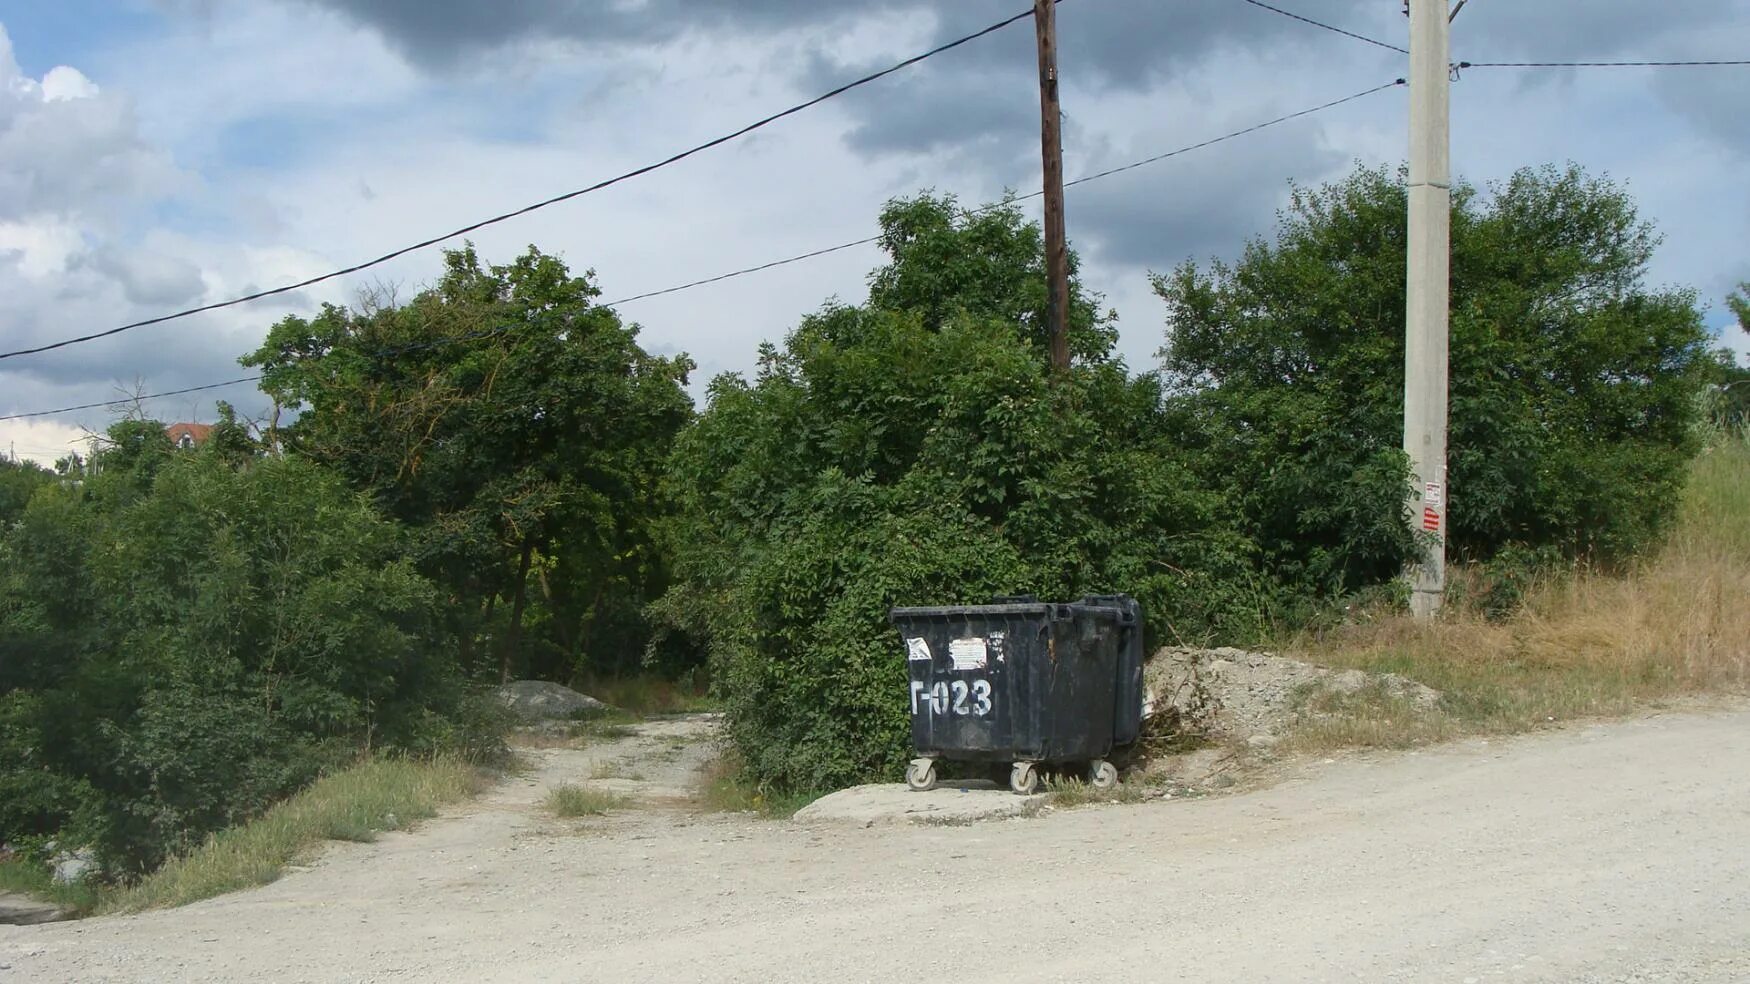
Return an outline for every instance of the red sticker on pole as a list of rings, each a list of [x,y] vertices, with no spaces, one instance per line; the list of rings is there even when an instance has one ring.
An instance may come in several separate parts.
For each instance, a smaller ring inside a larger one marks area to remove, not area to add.
[[[1423,527],[1426,532],[1439,533],[1441,526],[1441,518],[1438,512],[1432,508],[1425,508],[1423,518]]]

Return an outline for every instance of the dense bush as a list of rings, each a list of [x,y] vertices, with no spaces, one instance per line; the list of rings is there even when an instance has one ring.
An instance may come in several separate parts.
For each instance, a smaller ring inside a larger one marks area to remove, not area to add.
[[[443,278],[401,305],[386,297],[355,310],[330,306],[313,319],[286,317],[243,363],[262,369],[264,390],[297,419],[272,433],[287,452],[332,468],[410,530],[408,546],[420,570],[444,588],[448,622],[481,672],[555,679],[636,666],[648,635],[641,608],[663,590],[667,572],[650,539],[650,523],[661,510],[656,487],[674,435],[692,414],[684,389],[689,359],[652,357],[637,344],[637,329],[594,301],[600,292],[589,276],[573,276],[559,259],[532,249],[509,264],[488,266],[470,248],[447,252]]]
[[[1693,443],[1699,391],[1708,371],[1707,335],[1691,292],[1648,288],[1646,270],[1657,240],[1622,189],[1576,170],[1525,170],[1486,195],[1461,185],[1453,207],[1449,554],[1485,561],[1504,549],[1557,551],[1609,562],[1653,543],[1673,513]],[[1401,450],[1404,361],[1406,197],[1400,175],[1367,169],[1315,191],[1297,188],[1274,242],[1254,241],[1237,265],[1185,266],[1155,282],[1170,307],[1166,361],[1175,431],[1242,516],[1271,573],[1316,594],[1339,592],[1389,580],[1400,569],[1411,545],[1398,518],[1406,466]]]
[[[1013,270],[1037,270],[1038,233],[1010,207],[967,215],[945,200],[897,202],[882,217],[892,264],[874,274],[871,301],[862,307],[831,306],[801,323],[781,349],[766,349],[755,381],[720,376],[711,386],[708,409],[678,443],[668,481],[680,511],[671,539],[679,584],[656,608],[673,627],[708,646],[734,743],[753,779],[773,785],[817,788],[896,772],[908,750],[903,655],[884,616],[892,605],[964,603],[999,593],[1030,592],[1055,598],[1122,589],[1142,596],[1157,630],[1200,635],[1246,614],[1244,547],[1220,530],[1217,505],[1175,461],[1159,429],[1160,388],[1148,377],[1134,378],[1110,355],[1111,328],[1078,293],[1074,319],[1078,365],[1054,386],[1037,324],[1038,281]]]
[[[56,834],[63,843],[94,843],[113,873],[140,870],[299,787],[320,772],[369,748],[426,751],[471,741],[454,722],[463,719],[464,690],[438,625],[439,595],[405,560],[406,538],[338,477],[298,459],[229,460],[232,443],[217,440],[199,453],[172,451],[155,422],[126,422],[111,430],[111,445],[74,478],[40,488],[0,544],[0,836],[16,843]]]

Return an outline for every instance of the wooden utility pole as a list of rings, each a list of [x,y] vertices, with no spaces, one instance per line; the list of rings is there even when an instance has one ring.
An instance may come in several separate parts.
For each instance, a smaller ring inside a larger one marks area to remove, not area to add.
[[[1067,332],[1069,278],[1065,215],[1061,127],[1056,50],[1055,0],[1034,0],[1041,92],[1045,254],[1047,281],[1047,311],[1051,363],[1055,371],[1067,370],[1070,362]]]

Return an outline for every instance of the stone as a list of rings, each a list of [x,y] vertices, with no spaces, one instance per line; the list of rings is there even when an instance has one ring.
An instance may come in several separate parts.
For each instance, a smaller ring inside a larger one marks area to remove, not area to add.
[[[530,680],[512,682],[499,687],[497,691],[499,698],[515,717],[524,722],[532,722],[573,718],[581,715],[609,711],[609,705],[557,683]]]
[[[96,871],[96,858],[94,852],[86,849],[72,852],[66,852],[56,856],[51,863],[54,882],[58,884],[72,884],[83,880]]]

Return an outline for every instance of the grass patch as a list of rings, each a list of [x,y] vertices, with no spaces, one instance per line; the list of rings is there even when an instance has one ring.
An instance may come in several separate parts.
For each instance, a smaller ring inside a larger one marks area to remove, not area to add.
[[[1139,781],[1120,782],[1112,788],[1104,790],[1097,789],[1079,776],[1048,776],[1044,783],[1047,804],[1057,808],[1069,808],[1108,803],[1136,803],[1148,799],[1148,792]]]
[[[629,804],[629,799],[619,794],[594,788],[570,784],[564,784],[552,787],[544,802],[545,807],[558,817],[567,818],[604,815],[611,810],[621,808]]]
[[[94,882],[84,881],[63,885],[54,881],[51,869],[46,865],[21,859],[14,859],[0,862],[0,892],[11,892],[26,895],[80,915],[93,911],[100,902],[100,891]]]
[[[1612,574],[1580,568],[1548,576],[1528,589],[1519,609],[1502,619],[1450,606],[1437,621],[1421,622],[1395,612],[1315,638],[1301,637],[1284,646],[1289,651],[1325,665],[1404,674],[1445,694],[1437,712],[1415,711],[1381,691],[1316,698],[1306,723],[1290,740],[1301,747],[1400,747],[1469,734],[1515,733],[1581,718],[1621,715],[1660,701],[1695,695],[1750,692],[1750,485],[1750,442],[1729,438],[1697,458],[1675,525],[1662,548],[1623,574]]]
[[[135,885],[113,891],[97,907],[102,912],[129,912],[180,905],[276,880],[286,866],[312,853],[322,842],[332,840],[367,841],[381,831],[397,829],[434,815],[440,806],[473,795],[483,786],[483,777],[475,767],[458,760],[417,761],[402,759],[373,759],[321,779],[250,822],[214,834],[201,847],[162,866]]]
[[[677,681],[655,676],[640,675],[625,677],[604,677],[584,676],[573,681],[572,688],[595,698],[611,706],[639,716],[716,711],[719,707],[709,694],[709,688],[699,674],[690,679]]]
[[[697,804],[707,812],[754,813],[769,819],[787,819],[826,793],[818,791],[796,791],[767,788],[748,782],[743,771],[731,754],[717,760],[704,771],[696,799]]]

